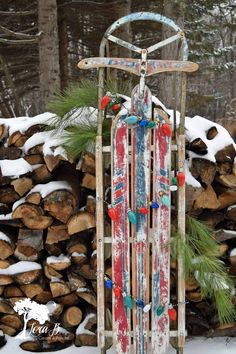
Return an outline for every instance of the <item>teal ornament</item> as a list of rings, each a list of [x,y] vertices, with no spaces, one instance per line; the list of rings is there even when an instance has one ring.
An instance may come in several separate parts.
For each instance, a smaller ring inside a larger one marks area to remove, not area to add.
[[[137,222],[136,214],[131,210],[129,210],[128,213],[128,219],[132,224],[136,224]]]
[[[112,289],[112,287],[113,285],[111,280],[110,279],[106,279],[105,281],[105,285],[108,289]]]
[[[154,201],[151,203],[151,208],[156,209],[160,208],[159,207],[158,203]]]
[[[157,316],[160,316],[164,311],[164,306],[160,305],[159,305],[156,311]]]
[[[126,295],[124,298],[124,304],[126,308],[131,309],[133,308],[133,301],[131,296],[130,295]]]
[[[139,122],[139,126],[146,127],[148,125],[148,121],[145,119],[144,119]]]
[[[161,200],[162,204],[163,204],[169,208],[170,206],[170,201],[169,197],[168,197],[165,195],[164,194],[161,198]]]
[[[177,178],[176,177],[172,177],[171,182],[173,185],[177,185],[178,183]]]
[[[111,99],[107,106],[109,108],[110,108],[114,105],[115,101]]]
[[[149,121],[147,125],[145,126],[148,128],[154,128],[152,127],[156,126],[156,123],[153,121]]]
[[[140,300],[136,300],[136,304],[138,308],[139,307],[143,309],[145,306],[144,301]]]
[[[139,118],[138,117],[133,115],[134,116],[129,116],[123,120],[128,124],[136,124],[138,122]]]

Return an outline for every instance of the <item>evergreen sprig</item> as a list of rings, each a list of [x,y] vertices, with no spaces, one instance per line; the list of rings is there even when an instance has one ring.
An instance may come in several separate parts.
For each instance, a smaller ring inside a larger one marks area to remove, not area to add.
[[[226,271],[225,265],[219,258],[219,246],[213,237],[212,231],[208,226],[192,217],[186,215],[186,231],[185,242],[182,236],[178,231],[174,230],[171,241],[172,255],[173,258],[177,259],[179,255],[183,256],[185,277],[190,279],[194,278],[198,283],[202,296],[210,298],[214,300],[220,324],[221,323],[228,323],[236,320],[236,312],[232,300],[233,296],[234,286]]]

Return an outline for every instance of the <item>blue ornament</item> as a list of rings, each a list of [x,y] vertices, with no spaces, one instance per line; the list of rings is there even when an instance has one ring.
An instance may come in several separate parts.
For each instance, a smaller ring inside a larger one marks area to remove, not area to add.
[[[129,116],[123,120],[128,124],[136,124],[139,119],[137,116]]]
[[[137,222],[136,214],[131,210],[129,210],[127,216],[128,214],[128,219],[132,224],[136,224]]]
[[[113,286],[112,281],[108,278],[106,279],[105,280],[105,285],[108,289],[112,289]]]
[[[159,204],[157,202],[153,201],[152,203],[151,201],[151,208],[156,209],[160,208],[159,207]]]
[[[144,301],[140,300],[136,300],[136,304],[138,308],[139,307],[143,309],[145,306]]]
[[[170,200],[168,196],[164,195],[161,197],[161,200],[162,204],[163,204],[169,208],[171,205],[170,204]]]
[[[139,126],[147,127],[146,126],[148,125],[148,121],[145,119],[144,119],[139,122]]]

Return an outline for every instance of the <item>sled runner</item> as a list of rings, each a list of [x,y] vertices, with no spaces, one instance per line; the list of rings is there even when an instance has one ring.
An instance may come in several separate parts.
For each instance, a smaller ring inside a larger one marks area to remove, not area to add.
[[[197,64],[187,61],[188,53],[186,40],[183,32],[174,22],[158,14],[141,12],[128,15],[118,20],[109,27],[104,36],[100,46],[100,57],[84,59],[77,65],[82,69],[99,68],[99,102],[98,125],[96,144],[96,193],[97,243],[98,343],[102,353],[106,353],[106,338],[113,336],[113,344],[117,354],[131,353],[140,354],[163,354],[167,351],[170,336],[177,337],[176,349],[179,354],[183,353],[185,338],[185,296],[183,266],[183,259],[179,257],[177,266],[178,274],[178,282],[177,303],[174,308],[170,302],[169,294],[170,250],[171,204],[171,170],[174,170],[174,177],[181,177],[176,197],[172,204],[177,212],[177,225],[184,238],[185,228],[185,192],[183,168],[185,157],[184,119],[185,115],[186,73],[197,70]],[[104,95],[105,68],[121,69],[140,76],[140,84],[134,87],[131,94],[131,107],[125,111],[121,110],[112,122],[111,133],[111,146],[103,147],[102,139],[103,110],[110,100],[109,95]],[[152,109],[152,93],[145,83],[146,77],[162,72],[175,72],[182,72],[181,106],[180,121],[177,130],[175,117],[171,123],[165,111],[159,107]],[[177,34],[145,49],[136,46],[112,35],[115,30],[126,23],[139,20],[156,21],[171,27]],[[107,208],[112,224],[112,237],[104,237],[104,196],[103,173],[103,153],[111,153],[111,205]],[[176,40],[180,41],[181,60],[147,60],[148,54]],[[105,50],[109,40],[130,50],[140,54],[140,59],[105,57]],[[105,285],[112,290],[112,306],[113,325],[112,332],[106,329],[104,290]],[[105,274],[104,259],[104,246],[110,242],[112,250],[112,279]],[[176,156],[171,167],[171,151]],[[175,328],[172,332],[169,327],[170,319]]]

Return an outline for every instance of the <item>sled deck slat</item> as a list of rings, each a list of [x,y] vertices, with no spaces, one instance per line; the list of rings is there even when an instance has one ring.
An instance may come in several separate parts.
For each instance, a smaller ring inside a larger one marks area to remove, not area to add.
[[[150,150],[151,142],[151,130],[138,125],[131,129],[131,144],[132,148],[131,155],[131,208],[133,212],[136,212],[137,224],[132,226],[132,236],[133,240],[132,247],[132,289],[134,298],[143,301],[145,305],[149,303],[149,240],[150,218],[149,214],[143,215],[138,212],[139,207],[149,207],[150,197],[150,183],[151,161],[151,154]],[[142,308],[134,304],[133,311],[134,350],[134,354],[148,353],[149,341],[149,312],[145,313]],[[132,90],[131,101],[131,111],[141,116],[151,117],[152,111],[152,96],[149,88],[145,85],[144,92],[144,97],[142,101],[139,98],[139,84]]]
[[[111,139],[112,182],[112,207],[115,208],[117,215],[117,220],[112,223],[112,277],[115,287],[119,287],[124,292],[128,294],[130,293],[130,253],[129,230],[129,223],[127,218],[129,203],[129,164],[128,141],[129,132],[127,126],[118,115],[112,124]],[[123,296],[116,297],[113,290],[113,341],[115,348],[117,354],[130,353],[130,311],[125,308]]]
[[[169,319],[168,315],[169,293],[169,274],[170,268],[169,261],[170,251],[169,253],[170,231],[170,212],[171,208],[162,203],[161,193],[170,199],[170,188],[171,156],[171,138],[164,135],[161,128],[163,122],[159,122],[154,130],[154,151],[153,182],[153,191],[154,199],[158,201],[159,207],[158,209],[153,209],[152,214],[153,243],[152,244],[152,353],[165,354],[169,344]],[[164,309],[162,314],[157,315],[157,309],[162,305]]]

